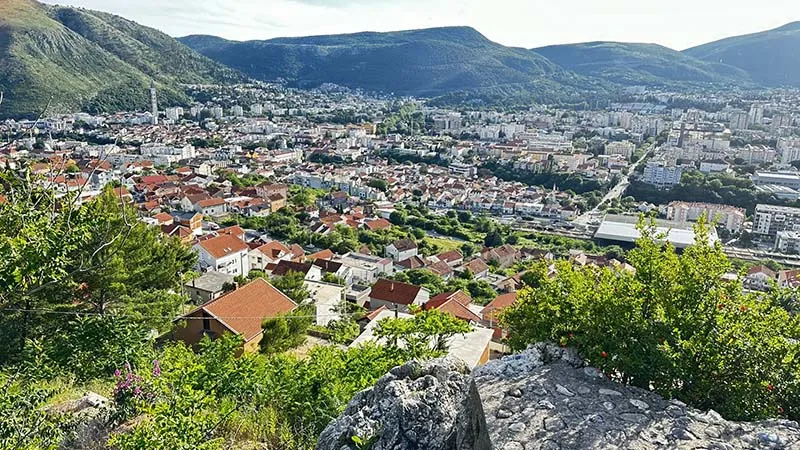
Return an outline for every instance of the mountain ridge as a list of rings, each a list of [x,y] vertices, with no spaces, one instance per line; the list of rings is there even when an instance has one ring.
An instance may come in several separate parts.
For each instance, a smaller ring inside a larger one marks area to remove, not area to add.
[[[159,88],[159,101],[165,104],[184,104],[189,100],[180,87],[181,83],[211,83],[246,80],[244,76],[202,56],[163,33],[111,14],[84,9],[42,4],[32,0],[4,0],[0,8],[0,88],[5,94],[0,117],[32,117],[38,115],[50,103],[48,113],[69,112],[80,110],[95,112],[144,109],[148,106],[148,87],[153,80]]]

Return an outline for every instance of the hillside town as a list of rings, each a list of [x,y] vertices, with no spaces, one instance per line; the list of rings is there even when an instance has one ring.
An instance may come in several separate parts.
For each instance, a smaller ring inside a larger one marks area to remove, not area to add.
[[[794,206],[800,195],[800,139],[793,137],[800,127],[792,100],[754,101],[747,110],[724,106],[718,112],[660,107],[646,103],[614,104],[603,110],[569,111],[542,107],[514,113],[438,109],[410,99],[402,104],[342,89],[294,90],[270,84],[222,90],[216,102],[160,110],[153,90],[151,111],[100,115],[82,113],[0,124],[0,163],[12,169],[26,167],[60,195],[75,195],[78,203],[89,202],[109,185],[120,200],[133,206],[143,222],[190,245],[198,256],[197,276],[183,286],[190,301],[176,323],[192,317],[173,336],[195,346],[203,336],[230,332],[244,336],[245,350],[258,351],[262,318],[288,313],[299,305],[262,279],[300,274],[322,337],[328,324],[342,320],[341,301],[365,311],[351,346],[373,338],[371,329],[383,316],[406,317],[415,310],[440,309],[476,327],[451,349],[475,366],[506,350],[496,315],[512,303],[530,264],[565,259],[575,264],[630,270],[623,251],[637,240],[639,215],[648,215],[677,249],[694,243],[694,223],[702,217],[713,224],[709,237],[746,264],[741,276],[747,289],[767,290],[773,282],[783,287],[799,287],[800,209]],[[688,179],[709,179],[710,190],[696,199],[689,188],[684,199],[673,195]],[[719,202],[728,184],[747,191],[753,201]],[[232,103],[244,96],[264,101],[243,106]],[[250,317],[231,322],[223,317]]]

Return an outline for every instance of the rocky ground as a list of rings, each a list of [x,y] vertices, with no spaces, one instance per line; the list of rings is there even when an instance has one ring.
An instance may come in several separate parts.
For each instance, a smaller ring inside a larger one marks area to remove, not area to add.
[[[379,381],[375,388],[356,395],[340,418],[330,424],[320,437],[317,450],[369,449],[374,450],[427,449],[431,450],[648,449],[788,449],[800,449],[800,427],[797,422],[781,420],[748,423],[727,421],[714,411],[700,412],[677,401],[668,401],[648,391],[607,381],[597,369],[584,366],[583,361],[572,352],[549,344],[538,344],[525,351],[488,364],[477,369],[470,375],[464,365],[449,358],[420,363],[413,362],[395,369]]]

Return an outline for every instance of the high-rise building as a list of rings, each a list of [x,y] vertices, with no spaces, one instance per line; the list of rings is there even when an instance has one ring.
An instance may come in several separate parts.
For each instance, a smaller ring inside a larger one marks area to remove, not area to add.
[[[250,107],[250,112],[254,115],[259,116],[263,114],[263,106],[260,104],[252,104]]]
[[[733,112],[730,117],[730,127],[732,130],[747,129],[749,126],[749,116],[747,113],[739,111],[740,112]]]
[[[150,97],[152,120],[152,124],[157,126],[158,122],[158,113],[157,94],[156,87],[154,81],[151,81],[150,93]]]
[[[628,141],[621,141],[619,142],[610,142],[605,145],[604,154],[609,155],[621,155],[627,159],[631,158],[635,151],[635,144]]]
[[[760,125],[763,120],[763,107],[755,104],[751,106],[748,116],[748,120],[750,125]]]
[[[753,229],[754,233],[763,235],[776,236],[779,231],[797,231],[800,227],[800,209],[796,208],[762,204],[758,204],[755,211]]]
[[[242,107],[238,105],[234,105],[231,109],[231,111],[232,115],[236,117],[240,117],[244,116],[244,112]]]

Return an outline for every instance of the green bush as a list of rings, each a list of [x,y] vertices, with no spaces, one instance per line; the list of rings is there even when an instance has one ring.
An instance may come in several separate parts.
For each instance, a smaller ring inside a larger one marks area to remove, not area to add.
[[[532,270],[526,281],[530,285],[520,293],[517,302],[501,316],[509,333],[509,343],[515,351],[537,341],[553,341],[576,348],[590,364],[601,369],[610,378],[644,388],[652,389],[668,398],[676,398],[702,409],[713,408],[729,419],[751,420],[784,415],[795,420],[800,418],[800,346],[796,339],[800,330],[798,317],[789,314],[780,304],[781,293],[745,294],[739,281],[724,281],[721,276],[732,269],[719,244],[711,245],[707,242],[707,227],[702,220],[697,226],[698,242],[679,255],[672,246],[661,244],[652,224],[640,224],[643,236],[628,256],[628,262],[636,269],[635,273],[595,267],[576,268],[567,262],[556,262],[557,275],[550,278],[544,263]]]

